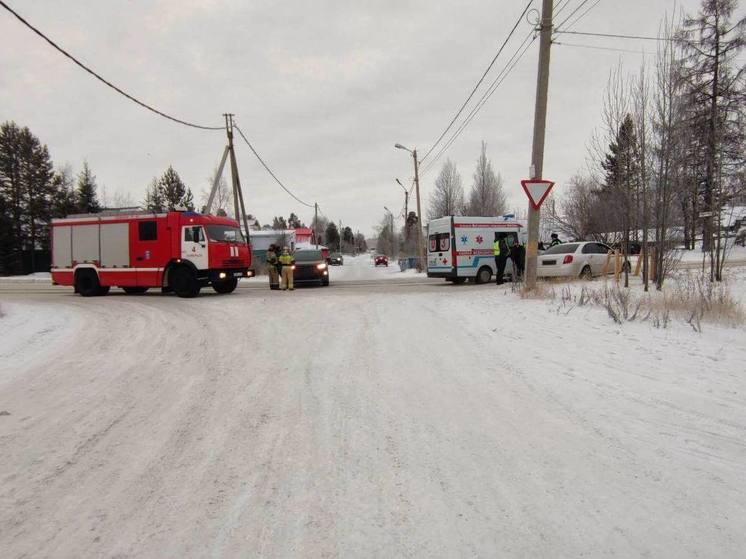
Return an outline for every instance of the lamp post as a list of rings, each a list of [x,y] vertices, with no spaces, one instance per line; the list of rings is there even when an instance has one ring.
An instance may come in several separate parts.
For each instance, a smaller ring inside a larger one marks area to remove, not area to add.
[[[404,216],[405,220],[405,224],[406,226],[406,221],[408,217],[408,206],[409,192],[405,186],[404,188],[404,186],[398,178],[395,178],[396,182],[401,186],[404,191],[405,197],[405,212]]]
[[[420,199],[419,177],[418,168],[418,161],[416,149],[412,150],[398,143],[393,147],[405,150],[412,154],[414,162],[417,211],[417,216],[418,220],[417,227],[417,239],[418,247],[417,252],[418,256],[417,263],[417,268],[418,272],[422,272],[425,261],[424,250],[424,245],[422,239],[422,219]]]

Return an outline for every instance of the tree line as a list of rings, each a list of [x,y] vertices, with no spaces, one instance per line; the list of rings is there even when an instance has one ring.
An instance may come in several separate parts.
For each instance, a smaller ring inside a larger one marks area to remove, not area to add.
[[[576,239],[591,239],[619,243],[625,253],[629,253],[632,245],[638,245],[645,253],[655,252],[656,277],[650,278],[646,258],[642,261],[645,288],[652,279],[659,290],[670,268],[672,249],[681,244],[688,249],[701,248],[708,262],[711,281],[720,281],[729,243],[727,228],[723,227],[730,207],[746,202],[746,182],[744,140],[746,129],[746,76],[744,66],[738,64],[736,57],[744,49],[746,20],[733,22],[736,0],[704,0],[696,16],[667,19],[662,26],[658,51],[652,68],[643,63],[637,72],[629,74],[620,66],[610,73],[604,97],[600,124],[591,139],[585,167],[569,181],[562,199],[552,199],[547,206],[550,219],[569,236]]]

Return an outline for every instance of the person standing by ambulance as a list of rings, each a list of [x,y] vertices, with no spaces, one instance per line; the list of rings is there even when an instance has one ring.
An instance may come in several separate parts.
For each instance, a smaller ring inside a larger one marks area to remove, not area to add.
[[[293,274],[293,270],[295,262],[294,256],[290,254],[289,248],[286,245],[283,249],[282,254],[279,258],[279,262],[281,266],[281,290],[294,290]]]
[[[278,253],[277,255],[278,249],[275,244],[271,244],[266,254],[267,270],[268,270],[270,289],[273,290],[278,290],[279,286]]]
[[[507,259],[511,255],[505,239],[506,235],[505,233],[495,233],[495,240],[493,246],[493,250],[496,266],[496,285],[500,285],[503,284],[503,280]]]

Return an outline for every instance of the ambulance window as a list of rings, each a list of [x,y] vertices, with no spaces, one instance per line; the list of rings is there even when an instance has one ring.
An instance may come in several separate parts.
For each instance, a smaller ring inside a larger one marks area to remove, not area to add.
[[[439,235],[439,251],[446,251],[450,250],[450,233],[443,233]]]
[[[429,236],[429,248],[430,252],[437,252],[438,244],[438,237],[437,233]]]
[[[157,225],[156,221],[140,221],[138,224],[139,241],[153,241],[157,240]]]

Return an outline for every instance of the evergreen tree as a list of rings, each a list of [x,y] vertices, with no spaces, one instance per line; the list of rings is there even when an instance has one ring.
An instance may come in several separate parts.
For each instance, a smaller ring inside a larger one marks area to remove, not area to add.
[[[55,217],[63,217],[75,213],[78,208],[75,189],[75,182],[72,174],[72,170],[69,165],[65,165],[56,171],[53,178],[54,190],[52,205],[52,215]]]
[[[188,209],[194,209],[193,195],[183,182],[177,172],[170,165],[159,180],[158,185],[165,210],[172,211],[179,207],[185,207]]]
[[[83,162],[83,170],[79,173],[78,178],[76,197],[77,201],[77,210],[82,213],[97,213],[101,211],[101,206],[98,200],[96,178],[91,171],[87,161]]]
[[[339,231],[335,223],[332,221],[327,224],[325,231],[325,245],[331,249],[337,249],[340,245],[340,236]]]
[[[165,203],[159,183],[158,179],[153,178],[149,186],[147,187],[144,205],[147,210],[155,212],[163,212],[165,209]]]
[[[288,218],[287,223],[289,228],[292,229],[296,229],[300,228],[304,226],[299,218],[296,214],[291,212],[290,216]]]
[[[48,150],[27,127],[21,128],[11,121],[0,125],[0,195],[3,199],[3,221],[0,227],[6,235],[10,231],[10,237],[5,240],[0,270],[6,273],[16,273],[36,271],[36,250],[48,248],[48,223],[53,213],[53,203],[55,196],[55,188],[53,166]],[[23,255],[25,251],[29,255],[31,270],[23,269]]]

